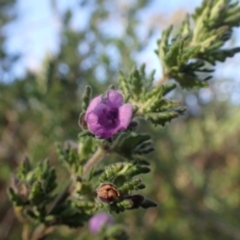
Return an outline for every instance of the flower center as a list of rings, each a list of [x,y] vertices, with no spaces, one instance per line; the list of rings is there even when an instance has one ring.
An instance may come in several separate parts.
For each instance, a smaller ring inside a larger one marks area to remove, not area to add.
[[[119,121],[118,118],[118,109],[116,108],[111,107],[107,107],[103,109],[101,115],[100,115],[98,120],[99,124],[103,126],[104,127],[108,128],[112,128],[116,127]]]

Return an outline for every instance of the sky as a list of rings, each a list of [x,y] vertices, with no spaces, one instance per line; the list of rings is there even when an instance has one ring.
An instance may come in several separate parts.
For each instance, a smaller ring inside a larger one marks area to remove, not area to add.
[[[57,53],[59,42],[58,35],[61,30],[60,14],[68,8],[72,9],[74,13],[72,24],[72,28],[81,29],[87,20],[88,13],[82,11],[79,6],[79,0],[55,0],[56,4],[56,8],[52,8],[54,1],[50,0],[33,1],[27,0],[17,0],[17,7],[18,17],[16,21],[6,27],[4,31],[8,38],[6,45],[7,51],[14,53],[19,52],[22,56],[14,71],[17,76],[23,76],[27,69],[38,71],[40,68],[43,60],[48,53]],[[201,4],[201,0],[190,1],[188,0],[170,0],[166,1],[156,0],[152,0],[151,4],[139,15],[146,20],[155,14],[167,19],[175,10],[183,9],[189,12],[193,12],[194,8]],[[237,74],[238,67],[240,60],[240,53],[235,57],[226,61],[231,64],[219,63],[217,68],[216,75],[225,78],[229,77],[235,79],[237,83],[236,87],[240,90],[239,74]],[[138,54],[138,65],[145,61],[151,64],[151,69],[157,68],[157,74],[161,76],[161,71],[153,50],[156,48],[156,41],[160,35],[160,31],[159,34],[153,36],[144,50],[144,51]],[[240,45],[240,31],[239,29],[234,32],[235,41],[237,45]],[[240,103],[240,94],[236,93],[231,96],[232,100]],[[223,93],[227,87],[226,84],[222,86]],[[119,2],[128,0],[116,0]]]
[[[57,0],[57,6],[56,10],[53,10],[51,0],[32,1],[26,0],[17,0],[17,5],[18,19],[13,23],[4,29],[8,39],[6,46],[9,52],[18,52],[22,55],[22,59],[15,70],[18,75],[22,76],[27,68],[36,69],[40,67],[42,61],[48,52],[52,52],[53,53],[57,51],[58,43],[58,34],[61,29],[61,24],[59,16],[65,9],[70,8],[74,10],[74,16],[72,24],[74,28],[81,28],[84,23],[87,14],[80,10],[79,5],[79,1],[75,0]],[[192,1],[186,5],[187,0],[177,0],[159,1],[155,0],[142,14],[145,18],[149,17],[153,14],[168,14],[180,8],[185,8],[190,11],[200,4],[201,0]],[[154,38],[149,44],[149,47],[145,50],[152,53],[154,48],[153,44],[157,44]],[[145,52],[140,55],[145,55]]]

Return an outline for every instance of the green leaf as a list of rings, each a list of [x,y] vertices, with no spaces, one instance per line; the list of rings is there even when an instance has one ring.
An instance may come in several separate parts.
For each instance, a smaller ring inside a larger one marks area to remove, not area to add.
[[[32,187],[29,195],[29,199],[30,201],[33,205],[37,205],[42,203],[46,196],[46,195],[43,189],[42,184],[40,181],[38,181],[34,183]]]
[[[148,167],[139,165],[135,165],[133,166],[126,171],[125,174],[126,177],[133,177],[140,174],[146,174],[150,172],[152,170]]]
[[[116,164],[112,164],[108,166],[106,166],[104,171],[99,178],[99,181],[102,182],[109,181],[116,176],[116,174],[122,170],[124,166],[124,164],[122,163],[114,163]]]
[[[127,209],[131,209],[132,208],[134,204],[132,200],[130,199],[125,199],[122,201],[117,203],[118,210],[119,212],[123,211]]]
[[[142,134],[138,134],[133,132],[126,132],[119,134],[119,135],[114,142],[111,148],[111,151],[114,151],[122,155],[127,157],[132,155],[134,149],[140,144],[151,139],[152,138],[148,135],[143,133]]]
[[[131,208],[131,209],[135,209],[140,207],[144,200],[144,197],[142,195],[136,194],[134,195],[129,195],[124,198],[126,199],[130,199],[133,203],[132,207]]]
[[[82,98],[82,108],[85,112],[91,100],[92,96],[92,89],[88,84],[85,88]]]
[[[125,100],[127,99],[130,93],[129,83],[128,82],[122,71],[119,71],[119,79],[118,77],[119,86],[120,90],[121,90]]]
[[[25,158],[20,164],[19,169],[18,167],[17,175],[19,179],[24,180],[26,179],[27,175],[31,170],[31,166],[28,158]]]
[[[92,155],[96,148],[97,147],[93,137],[92,138],[92,135],[85,134],[87,135],[83,135],[79,136],[78,145],[78,154],[79,160],[80,162],[84,162]]]
[[[145,198],[141,205],[141,207],[146,209],[152,207],[157,207],[158,206],[156,202],[152,200],[148,199]]]
[[[149,141],[145,141],[138,145],[133,151],[134,154],[147,154],[154,151],[155,149],[153,145],[153,144],[152,140],[147,140]]]
[[[172,91],[172,90],[176,88],[177,85],[174,83],[168,83],[164,85],[163,96],[167,94]]]
[[[133,179],[131,181],[125,182],[122,186],[118,188],[119,192],[124,195],[126,194],[130,194],[133,190],[138,190],[138,186],[141,182],[141,179],[140,178],[137,178]]]
[[[179,113],[176,111],[171,111],[169,112],[150,113],[146,113],[145,116],[146,120],[148,120],[152,122],[152,123],[156,125],[160,125],[164,126],[166,123],[179,116]]]
[[[150,92],[145,95],[142,107],[142,111],[143,113],[148,112],[150,112],[156,108],[159,104],[163,95],[164,90],[164,86],[162,85],[159,86],[155,88]]]
[[[135,66],[131,74],[130,75],[129,79],[131,88],[132,95],[134,100],[139,100],[142,90],[143,85],[142,81],[142,77],[136,67]]]
[[[23,206],[25,204],[21,197],[15,192],[13,188],[10,187],[7,192],[10,200],[15,206]]]
[[[114,178],[113,182],[116,187],[119,187],[123,185],[127,180],[126,176],[122,174],[121,175],[117,175],[115,179]]]
[[[48,175],[46,179],[45,188],[45,192],[48,194],[55,190],[56,186],[57,188],[56,177],[56,172],[54,168],[50,168]]]

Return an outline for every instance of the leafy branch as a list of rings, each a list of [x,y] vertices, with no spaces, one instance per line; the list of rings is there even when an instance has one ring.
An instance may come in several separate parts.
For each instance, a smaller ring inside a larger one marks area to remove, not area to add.
[[[223,48],[225,44],[232,36],[233,28],[239,26],[240,18],[240,8],[237,1],[225,0],[204,0],[201,7],[197,8],[192,15],[188,15],[179,27],[179,28],[174,34],[172,25],[162,32],[162,37],[158,42],[158,49],[155,51],[159,58],[160,59],[163,71],[163,81],[161,80],[158,84],[160,85],[168,79],[174,79],[184,88],[192,88],[207,87],[207,82],[212,76],[208,74],[214,71],[213,67],[217,61],[224,61],[229,57],[233,57],[236,53],[240,52],[240,47],[228,48]]]

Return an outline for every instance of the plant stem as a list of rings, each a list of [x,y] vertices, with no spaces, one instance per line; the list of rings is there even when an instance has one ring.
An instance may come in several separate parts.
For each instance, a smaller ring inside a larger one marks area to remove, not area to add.
[[[40,224],[35,230],[30,239],[33,240],[40,240],[45,239],[46,236],[54,231],[55,227],[54,226],[50,226],[48,227],[44,224]]]
[[[105,153],[105,151],[100,147],[99,147],[92,157],[88,160],[88,162],[84,165],[83,170],[83,176],[87,176],[86,175],[92,167],[98,163],[103,157]]]
[[[29,240],[30,230],[29,224],[27,223],[26,222],[23,226],[22,235],[22,240]]]
[[[35,230],[32,235],[30,239],[33,240],[39,240],[43,238],[45,234],[45,232],[47,228],[48,227],[44,224],[40,224]]]

